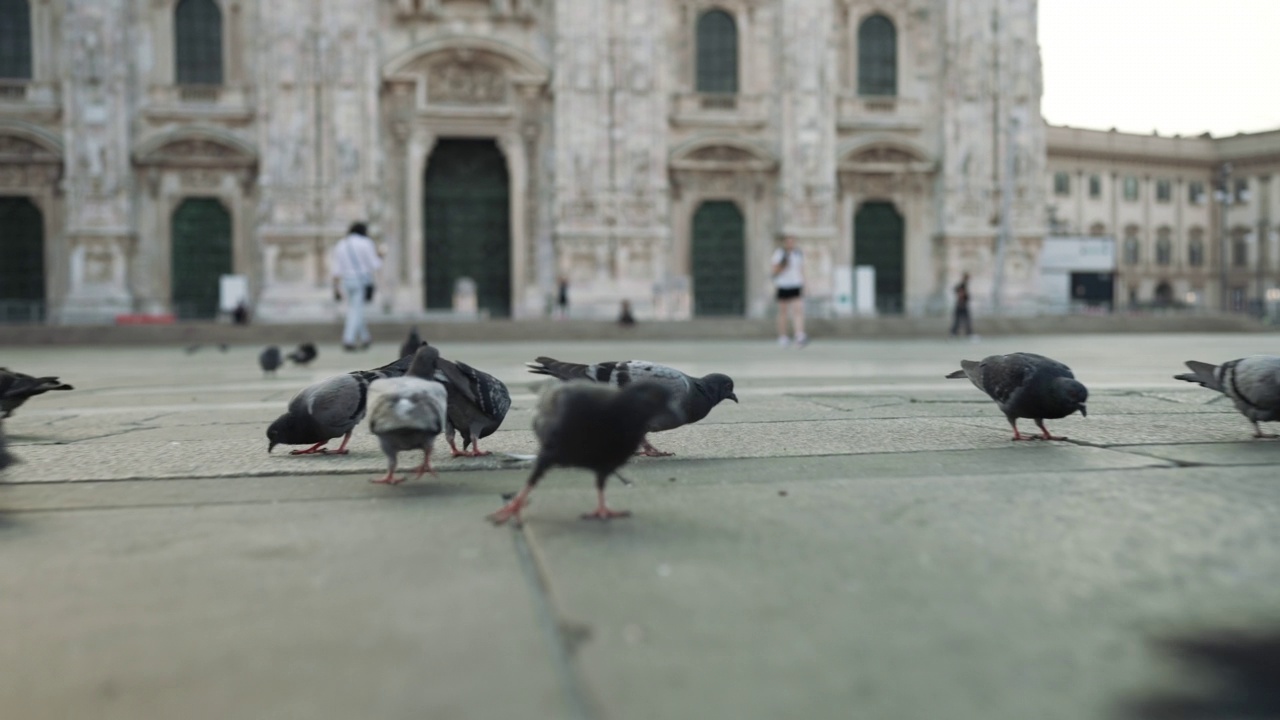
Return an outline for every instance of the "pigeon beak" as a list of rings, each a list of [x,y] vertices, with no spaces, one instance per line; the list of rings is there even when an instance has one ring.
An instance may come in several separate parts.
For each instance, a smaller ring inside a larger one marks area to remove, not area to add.
[[[273,442],[269,442],[268,449],[268,453],[270,454],[277,443]]]
[[[732,392],[731,392],[727,395],[727,399],[733,400],[736,403],[740,402],[739,401],[736,395]]]
[[[1082,417],[1087,417],[1087,410],[1085,405],[1081,405],[1079,408]]]

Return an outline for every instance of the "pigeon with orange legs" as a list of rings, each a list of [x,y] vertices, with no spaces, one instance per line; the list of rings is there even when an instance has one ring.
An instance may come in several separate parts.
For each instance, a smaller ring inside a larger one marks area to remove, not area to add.
[[[438,350],[424,344],[416,353],[409,370],[404,377],[379,379],[370,384],[369,429],[378,438],[382,449],[388,458],[388,470],[385,476],[371,481],[376,483],[397,484],[405,479],[395,477],[399,452],[419,449],[423,451],[423,463],[418,467],[415,479],[420,478],[426,472],[436,474],[430,463],[430,456],[436,439],[445,427],[447,408],[447,392],[442,384],[431,379],[439,356]]]
[[[672,390],[662,385],[645,381],[630,384],[621,390],[595,383],[575,381],[551,386],[541,397],[532,426],[541,445],[533,470],[524,488],[506,505],[487,518],[498,526],[513,518],[518,521],[531,491],[544,474],[553,467],[577,467],[591,470],[596,477],[597,505],[593,512],[585,514],[582,518],[604,520],[627,516],[629,512],[609,509],[605,501],[605,483],[635,453],[654,418],[666,413],[679,412]]]
[[[506,385],[495,377],[462,362],[439,358],[433,378],[445,386],[448,393],[448,421],[444,433],[454,456],[476,457],[490,454],[478,448],[478,440],[490,435],[500,427],[511,405],[510,393]],[[454,436],[455,430],[460,433],[463,441],[461,451],[456,445]]]
[[[1274,439],[1280,436],[1262,431],[1258,423],[1280,421],[1280,356],[1268,355],[1255,355],[1228,361],[1218,365],[1195,361],[1185,362],[1192,372],[1173,376],[1175,379],[1196,383],[1204,387],[1217,391],[1230,398],[1238,411],[1250,421],[1254,429],[1254,438]]]
[[[1061,419],[1079,410],[1082,416],[1087,416],[1086,404],[1088,392],[1065,364],[1037,354],[1029,353],[1012,353],[1005,355],[992,355],[980,361],[961,360],[962,369],[948,374],[946,378],[967,378],[978,388],[990,396],[1005,415],[1014,432],[1013,441],[1037,439],[1037,436],[1022,436],[1016,425],[1017,419],[1032,419],[1040,429],[1044,440],[1063,440],[1067,438],[1051,435],[1044,425],[1044,419]]]

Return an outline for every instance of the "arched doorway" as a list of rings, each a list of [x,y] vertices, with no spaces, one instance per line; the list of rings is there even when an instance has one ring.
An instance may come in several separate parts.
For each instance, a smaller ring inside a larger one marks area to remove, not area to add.
[[[854,265],[869,265],[875,268],[875,294],[877,311],[881,313],[901,313],[904,309],[905,254],[904,249],[904,221],[892,203],[876,201],[864,203],[854,217]]]
[[[1154,295],[1155,299],[1155,305],[1165,307],[1173,305],[1174,301],[1174,293],[1171,284],[1167,281],[1162,281],[1156,286]]]
[[[232,237],[232,223],[230,213],[219,200],[211,198],[185,198],[173,212],[171,222],[171,272],[172,304],[175,315],[181,319],[209,319],[217,316],[218,309],[220,276],[233,272]]]
[[[740,316],[744,314],[745,296],[745,223],[743,215],[736,204],[730,201],[708,201],[702,203],[695,212],[692,220],[691,261],[693,288],[693,311],[695,316]]]
[[[428,309],[452,309],[455,284],[461,278],[471,278],[476,284],[478,307],[496,317],[509,317],[511,310],[511,261],[509,176],[505,157],[493,140],[445,139],[438,142],[427,164],[424,183],[425,303]]]
[[[0,258],[4,258],[0,265],[0,322],[39,322],[44,319],[45,307],[44,234],[43,216],[39,209],[27,196],[0,196]]]

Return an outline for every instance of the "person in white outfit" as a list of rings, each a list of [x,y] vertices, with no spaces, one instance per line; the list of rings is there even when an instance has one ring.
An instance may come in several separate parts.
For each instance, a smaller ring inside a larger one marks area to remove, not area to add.
[[[783,245],[774,252],[771,263],[772,267],[772,277],[776,290],[778,305],[777,320],[778,344],[785,347],[792,342],[787,333],[787,319],[790,315],[795,344],[799,347],[804,347],[809,342],[804,327],[804,309],[803,288],[805,280],[802,252],[796,248],[796,237],[788,235],[783,238]]]
[[[372,300],[375,288],[375,280],[382,263],[375,244],[367,235],[367,227],[358,221],[351,226],[347,235],[334,246],[329,255],[329,263],[336,298],[346,298],[347,308],[342,342],[344,350],[351,351],[368,348],[372,340],[364,316],[366,303]]]

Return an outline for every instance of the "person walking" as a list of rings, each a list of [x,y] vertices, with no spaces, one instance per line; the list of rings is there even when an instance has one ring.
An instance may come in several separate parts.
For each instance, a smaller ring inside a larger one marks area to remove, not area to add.
[[[805,279],[802,253],[796,248],[796,237],[789,235],[783,237],[783,245],[774,252],[771,263],[771,272],[778,303],[777,320],[778,342],[783,348],[791,344],[792,340],[787,333],[787,320],[790,316],[796,347],[803,347],[808,344],[808,338],[805,332],[803,288]]]
[[[351,225],[347,235],[334,246],[330,253],[329,262],[336,300],[345,298],[347,305],[342,341],[344,350],[349,351],[368,348],[372,341],[365,318],[365,305],[373,299],[376,275],[383,262],[374,243],[367,235],[367,226],[363,223],[358,222]]]
[[[966,271],[962,276],[961,281],[952,289],[955,297],[953,322],[949,333],[953,336],[957,336],[962,324],[964,328],[964,334],[968,337],[972,337],[972,328],[969,307],[969,293],[968,289],[969,275]]]
[[[567,276],[561,275],[558,280],[558,287],[556,317],[558,319],[564,319],[568,317],[569,294],[569,282]]]

